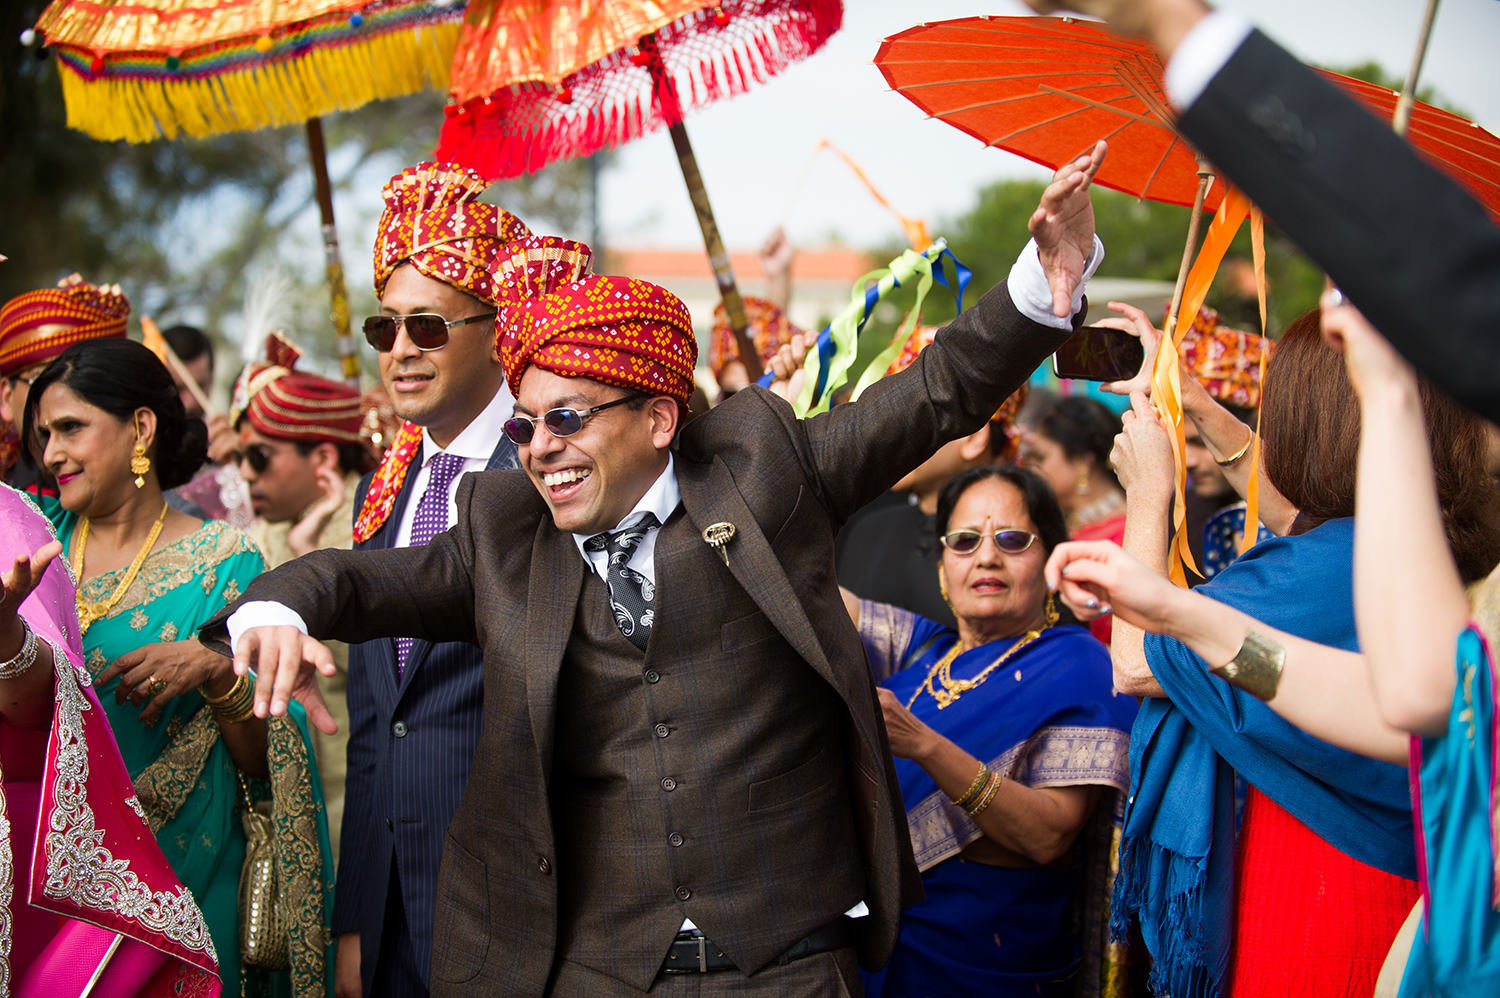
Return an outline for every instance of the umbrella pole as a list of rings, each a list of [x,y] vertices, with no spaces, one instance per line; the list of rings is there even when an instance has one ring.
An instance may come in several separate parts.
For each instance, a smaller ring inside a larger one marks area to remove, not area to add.
[[[1417,83],[1425,57],[1438,5],[1438,0],[1428,0],[1414,58],[1393,115],[1393,129],[1399,135],[1405,135],[1409,121],[1417,87]]]
[[[314,170],[316,196],[320,210],[326,269],[331,302],[331,313],[338,351],[345,381],[358,388],[360,377],[359,363],[350,326],[350,311],[346,285],[341,260],[334,217],[331,186],[326,159],[326,149],[320,117],[311,117],[306,123],[310,159]]]
[[[757,381],[763,372],[760,354],[747,332],[747,321],[741,296],[737,288],[729,257],[723,245],[697,163],[683,123],[679,120],[670,125],[669,131],[705,243],[709,258],[741,359],[751,383]]]
[[[1199,158],[1198,165],[1199,184],[1195,195],[1184,252],[1172,298],[1166,327],[1176,339],[1177,321],[1186,281],[1198,243],[1205,198],[1214,175],[1203,160]]]

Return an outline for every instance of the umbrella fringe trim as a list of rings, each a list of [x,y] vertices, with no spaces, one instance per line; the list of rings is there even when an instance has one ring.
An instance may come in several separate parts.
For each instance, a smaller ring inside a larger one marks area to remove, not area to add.
[[[69,126],[98,139],[139,142],[297,124],[335,110],[351,110],[372,101],[403,96],[428,87],[445,89],[461,24],[453,21],[425,25],[415,30],[377,34],[353,43],[305,50],[297,60],[265,63],[197,78],[174,79],[91,76],[68,59],[58,60]]]
[[[817,0],[799,5],[801,16],[780,20],[772,34],[738,39],[684,70],[668,55],[667,61],[681,113],[665,113],[646,88],[619,98],[611,84],[612,75],[622,71],[625,60],[618,52],[567,77],[571,101],[565,114],[548,113],[558,102],[557,90],[542,80],[511,85],[486,98],[450,106],[434,158],[469,166],[493,181],[536,171],[556,160],[587,155],[631,141],[667,125],[679,124],[687,112],[727,97],[739,96],[818,50],[841,24],[842,7],[838,0]]]

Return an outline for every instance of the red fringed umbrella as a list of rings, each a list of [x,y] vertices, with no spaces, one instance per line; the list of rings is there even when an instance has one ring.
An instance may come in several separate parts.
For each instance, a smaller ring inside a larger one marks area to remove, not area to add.
[[[745,91],[819,49],[842,23],[841,0],[534,0],[530,3],[475,0],[468,8],[452,71],[452,97],[437,151],[438,158],[459,162],[497,180],[536,170],[557,159],[584,155],[637,138],[664,125],[670,130],[730,321],[749,367],[759,358],[746,336],[744,310],[683,123],[686,111]]]

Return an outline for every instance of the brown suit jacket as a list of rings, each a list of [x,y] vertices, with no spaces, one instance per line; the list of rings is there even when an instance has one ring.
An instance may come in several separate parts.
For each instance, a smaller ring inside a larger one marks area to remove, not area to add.
[[[735,524],[726,567],[715,550],[700,542],[658,545],[656,628],[682,629],[703,652],[724,655],[723,683],[754,684],[783,664],[755,658],[787,647],[837,693],[847,712],[844,765],[863,855],[869,918],[861,921],[860,956],[867,967],[883,966],[894,943],[900,909],[921,893],[878,701],[862,648],[836,588],[833,535],[846,518],[949,440],[975,431],[1067,334],[1025,320],[1000,285],[943,331],[907,371],[877,383],[858,401],[801,421],[783,401],[762,390],[748,390],[683,428],[677,442],[676,469],[690,541],[712,522]],[[457,984],[495,994],[543,994],[558,941],[555,837],[549,797],[560,666],[575,619],[585,567],[570,536],[555,529],[535,487],[519,472],[492,472],[466,477],[459,491],[457,525],[426,547],[384,551],[320,552],[258,578],[243,599],[274,599],[298,610],[315,636],[352,641],[397,634],[474,642],[485,651],[485,722],[468,788],[448,832],[437,904],[432,982],[434,994],[460,994]],[[824,912],[780,911],[736,959],[747,971],[757,969],[798,939]],[[764,780],[723,758],[725,780]],[[772,862],[755,874],[771,884],[781,874]],[[773,629],[779,641],[756,640]]]

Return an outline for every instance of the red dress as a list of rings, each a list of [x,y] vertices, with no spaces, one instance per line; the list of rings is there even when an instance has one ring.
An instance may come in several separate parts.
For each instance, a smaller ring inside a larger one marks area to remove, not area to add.
[[[1126,515],[1124,509],[1079,527],[1073,532],[1071,539],[1076,541],[1097,540],[1107,540],[1122,545],[1125,527]],[[1107,647],[1110,643],[1112,628],[1112,615],[1107,614],[1097,618],[1089,624],[1089,629],[1093,635]]]
[[[1419,884],[1357,861],[1327,843],[1253,786],[1248,793],[1238,845],[1236,876],[1236,928],[1228,994],[1234,998],[1345,998],[1369,998],[1395,935],[1418,897]]]

